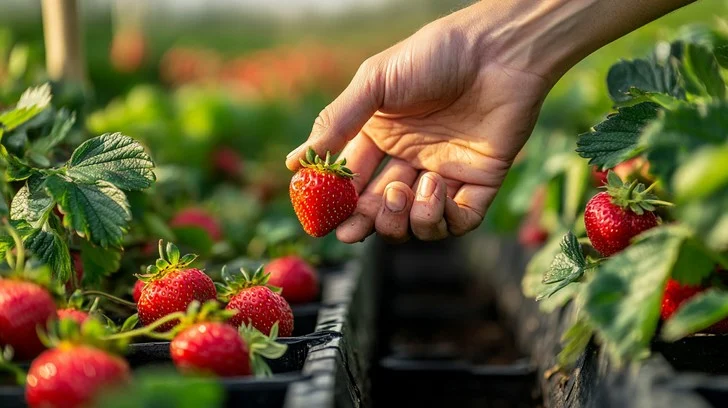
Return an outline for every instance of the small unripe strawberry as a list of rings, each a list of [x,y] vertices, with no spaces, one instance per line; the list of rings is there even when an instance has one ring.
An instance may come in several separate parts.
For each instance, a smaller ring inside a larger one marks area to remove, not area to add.
[[[349,169],[345,167],[346,159],[334,163],[330,163],[330,154],[325,155],[327,159],[323,160],[310,148],[307,153],[307,161],[301,160],[302,168],[295,173],[291,180],[289,187],[289,194],[296,214],[305,232],[314,237],[323,237],[332,231],[352,214],[357,207],[358,195],[352,180],[355,175]]]

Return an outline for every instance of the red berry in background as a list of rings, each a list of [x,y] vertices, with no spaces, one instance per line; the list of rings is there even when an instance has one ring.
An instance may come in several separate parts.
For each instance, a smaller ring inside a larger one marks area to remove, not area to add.
[[[352,180],[354,175],[345,165],[347,160],[331,163],[329,153],[324,161],[310,148],[307,153],[307,161],[301,160],[302,168],[295,173],[291,180],[289,187],[289,194],[296,214],[305,232],[314,237],[322,237],[328,234],[349,217],[354,211],[357,205],[358,195]]]
[[[661,319],[666,320],[673,316],[681,306],[693,297],[709,288],[701,285],[683,285],[673,279],[669,279],[666,285],[661,306]],[[720,321],[714,324],[710,327],[701,331],[702,333],[724,334],[728,333],[728,318]]]
[[[67,344],[62,344],[58,347],[44,352],[32,362],[27,377],[25,394],[27,403],[32,408],[39,407],[69,408],[85,406],[91,403],[98,394],[108,388],[120,386],[131,380],[130,369],[126,361],[119,357],[90,346]]]
[[[267,336],[254,328],[249,326],[244,326],[237,329],[231,325],[219,322],[204,322],[196,324],[184,329],[176,335],[170,344],[170,353],[173,361],[178,370],[185,373],[215,375],[222,377],[247,376],[252,374],[259,375],[271,375],[270,369],[264,359],[278,359],[287,351],[287,345],[276,343],[277,331],[277,325],[271,330],[271,334]]]
[[[269,275],[264,272],[262,266],[251,276],[242,268],[239,275],[232,275],[223,269],[223,278],[227,285],[220,292],[221,297],[229,302],[225,310],[238,310],[237,314],[230,318],[229,323],[237,327],[249,324],[264,334],[269,335],[274,324],[278,323],[280,336],[287,337],[293,335],[294,321],[292,310],[285,298],[267,286]]]
[[[320,289],[318,272],[308,262],[297,256],[291,255],[272,260],[265,266],[265,270],[269,275],[268,284],[281,288],[281,295],[291,304],[297,304],[311,302],[317,299]]]
[[[149,267],[146,274],[139,277],[147,283],[137,303],[139,318],[143,325],[147,325],[167,315],[175,312],[186,311],[191,302],[196,300],[203,304],[209,300],[215,300],[217,295],[216,289],[212,279],[199,269],[188,267],[196,259],[196,255],[187,255],[180,258],[179,250],[173,244],[168,243],[165,251],[160,240],[160,258],[155,265]],[[157,328],[158,331],[165,331],[173,328],[177,321],[171,321]]]
[[[596,187],[600,187],[607,184],[607,176],[608,170],[601,170],[596,166],[592,166],[591,169],[592,184]]]
[[[87,312],[80,310],[72,308],[61,309],[57,310],[57,315],[58,319],[64,319],[68,318],[73,320],[80,325],[86,322],[90,316]]]
[[[610,172],[607,190],[597,194],[590,199],[585,208],[584,221],[587,235],[593,247],[604,256],[610,256],[621,251],[630,245],[632,239],[641,233],[658,225],[658,219],[654,211],[657,205],[668,205],[670,204],[659,200],[650,192],[650,188],[645,189],[645,186],[634,181],[628,185],[623,183],[615,173]]]
[[[170,353],[175,366],[183,372],[200,373],[211,373],[222,377],[245,376],[252,374],[250,363],[250,351],[235,327],[228,324],[217,322],[210,322],[197,324],[186,329],[177,334],[170,344]]]
[[[135,302],[138,302],[141,297],[142,292],[145,286],[145,282],[141,280],[137,280],[134,285],[133,288],[132,292],[132,296]]]
[[[216,219],[205,210],[198,208],[186,208],[177,213],[170,222],[170,227],[196,227],[205,230],[213,241],[219,241],[222,237],[223,234],[221,228]]]
[[[28,360],[34,358],[46,348],[41,342],[37,334],[37,327],[45,328],[49,320],[54,319],[56,315],[56,306],[49,293],[41,286],[28,282],[0,279],[0,347],[9,345],[13,347],[16,360]]]
[[[141,66],[145,58],[147,50],[146,41],[142,32],[135,29],[127,29],[116,33],[113,37],[110,52],[110,58],[112,65],[117,71],[127,73],[137,71]]]
[[[518,239],[520,244],[525,247],[532,248],[537,248],[544,244],[549,239],[549,232],[538,224],[539,223],[527,219],[525,222],[521,224],[519,228]]]
[[[222,147],[214,151],[212,159],[214,169],[228,177],[233,178],[240,177],[243,169],[243,160],[239,153],[234,149],[226,147]]]

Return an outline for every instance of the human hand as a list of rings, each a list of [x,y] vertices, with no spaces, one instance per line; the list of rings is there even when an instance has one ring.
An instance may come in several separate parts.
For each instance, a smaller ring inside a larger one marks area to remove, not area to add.
[[[532,131],[545,96],[562,73],[579,58],[609,38],[604,33],[562,47],[551,50],[541,44],[556,43],[561,31],[538,25],[549,15],[553,22],[579,15],[583,26],[585,9],[592,13],[599,13],[599,7],[586,8],[585,3],[552,1],[550,7],[563,2],[557,11],[541,5],[526,10],[515,7],[529,2],[507,1],[501,3],[481,2],[429,24],[407,39],[365,61],[343,93],[319,114],[308,141],[289,154],[286,165],[295,171],[307,148],[311,147],[320,154],[340,152],[357,176],[354,181],[360,196],[356,212],[337,228],[336,235],[342,242],[359,242],[375,231],[388,241],[403,242],[413,236],[421,240],[436,240],[465,234],[479,226],[514,160]],[[381,163],[388,159],[380,173],[374,175]],[[570,28],[579,32],[579,23]],[[609,26],[617,34],[620,27]]]

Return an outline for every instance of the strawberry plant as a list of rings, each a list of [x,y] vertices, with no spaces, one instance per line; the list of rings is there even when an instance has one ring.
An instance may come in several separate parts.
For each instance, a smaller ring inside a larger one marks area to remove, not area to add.
[[[704,27],[691,27],[669,43],[659,43],[647,58],[618,62],[610,68],[606,81],[615,111],[590,130],[579,135],[575,152],[557,151],[561,156],[559,177],[541,180],[547,184],[547,220],[552,237],[532,256],[523,281],[524,294],[539,299],[542,310],[549,312],[569,301],[573,303],[573,326],[564,333],[560,364],[571,365],[593,338],[600,343],[616,363],[648,357],[653,341],[673,341],[698,332],[721,332],[722,320],[728,317],[728,287],[724,282],[724,270],[728,268],[728,92],[725,80],[728,76],[728,33]]]

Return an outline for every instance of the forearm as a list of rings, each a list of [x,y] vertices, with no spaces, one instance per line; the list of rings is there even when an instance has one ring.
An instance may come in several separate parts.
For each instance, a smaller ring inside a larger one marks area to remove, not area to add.
[[[476,50],[487,61],[496,61],[509,67],[528,71],[543,76],[553,83],[576,63],[601,47],[674,10],[691,3],[696,0],[632,0],[628,1],[612,0],[483,0],[450,16],[462,23]]]

